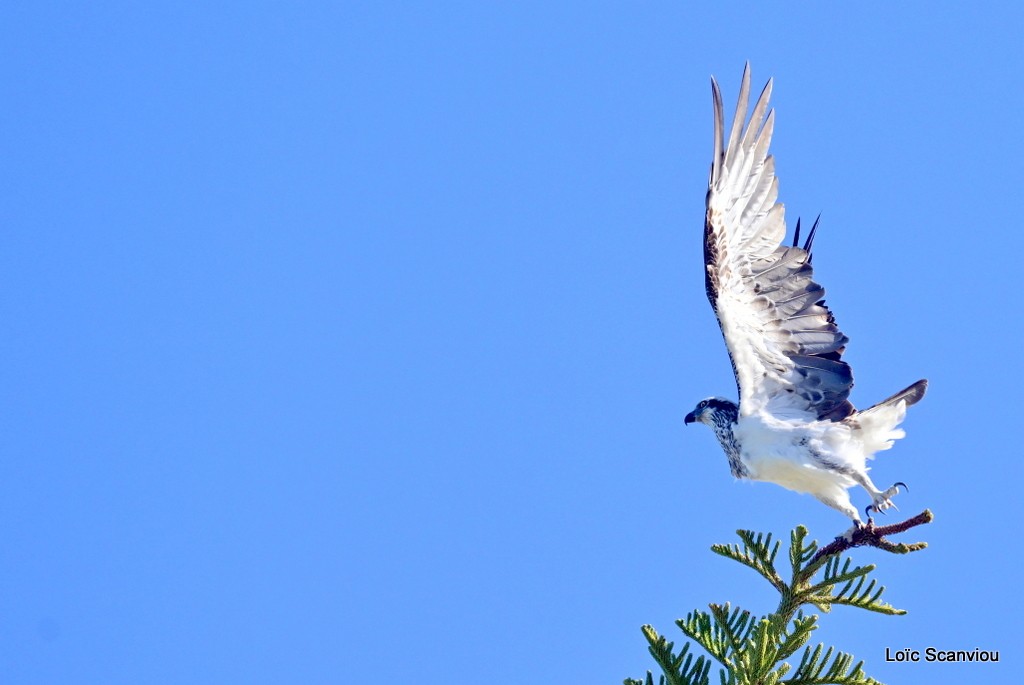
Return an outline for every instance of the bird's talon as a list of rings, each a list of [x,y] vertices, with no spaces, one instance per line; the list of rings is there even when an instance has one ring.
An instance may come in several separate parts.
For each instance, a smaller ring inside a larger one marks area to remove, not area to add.
[[[837,537],[843,539],[848,543],[852,543],[856,534],[865,528],[865,524],[858,520],[854,520],[852,527]]]

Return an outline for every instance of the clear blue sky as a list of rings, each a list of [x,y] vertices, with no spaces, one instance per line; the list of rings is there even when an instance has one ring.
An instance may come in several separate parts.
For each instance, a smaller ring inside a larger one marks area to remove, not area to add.
[[[867,405],[923,376],[933,381],[927,399],[909,413],[908,438],[876,462],[876,480],[911,484],[898,501],[906,514],[932,507],[938,521],[919,533],[932,547],[908,559],[859,550],[857,559],[876,563],[902,619],[837,610],[816,636],[867,660],[869,673],[893,683],[1009,682],[1021,659],[1019,578],[1021,311],[1022,12],[1006,3],[962,8],[923,3],[851,8],[713,3],[235,3],[37,4],[5,8],[0,16],[0,311],[0,681],[19,684],[490,682],[616,683],[654,667],[638,627],[646,622],[679,639],[672,620],[712,601],[731,600],[759,613],[774,608],[774,594],[751,573],[707,551],[743,526],[784,534],[802,522],[821,540],[848,526],[835,511],[771,485],[734,482],[710,432],[681,421],[700,397],[734,392],[728,360],[702,289],[700,240],[712,128],[709,75],[718,75],[731,110],[744,61],[751,60],[756,87],[775,76],[777,170],[790,222],[822,213],[815,266],[850,345],[855,404]],[[1004,664],[934,667],[885,665],[884,647],[1000,648]]]

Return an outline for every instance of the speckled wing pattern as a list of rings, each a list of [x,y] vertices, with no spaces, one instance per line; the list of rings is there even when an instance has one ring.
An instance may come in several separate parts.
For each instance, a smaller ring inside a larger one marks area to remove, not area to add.
[[[824,301],[824,289],[813,280],[810,251],[814,235],[813,228],[803,246],[799,246],[799,222],[792,246],[782,245],[786,232],[783,204],[777,202],[778,186],[773,157],[768,154],[774,123],[774,111],[767,111],[773,82],[768,81],[746,124],[750,86],[749,64],[744,71],[736,113],[726,142],[722,98],[717,82],[712,78],[714,105],[714,154],[707,195],[704,246],[706,293],[719,322],[731,359],[739,391],[741,417],[763,411],[777,417],[840,421],[855,411],[847,398],[853,383],[851,368],[841,358],[848,338],[840,331]]]

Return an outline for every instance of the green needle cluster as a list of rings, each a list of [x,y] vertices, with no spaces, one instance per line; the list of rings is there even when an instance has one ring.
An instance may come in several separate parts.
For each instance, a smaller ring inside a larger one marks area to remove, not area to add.
[[[928,511],[897,528],[866,530],[862,539],[836,541],[820,549],[816,541],[808,541],[808,530],[802,525],[792,531],[788,555],[789,567],[781,572],[776,564],[781,544],[768,535],[745,530],[737,531],[740,543],[712,545],[713,552],[755,570],[781,595],[777,610],[760,618],[729,604],[709,604],[709,611],[695,610],[675,623],[689,640],[679,649],[648,624],[641,629],[649,644],[649,650],[662,672],[657,681],[661,685],[711,685],[711,669],[717,666],[718,681],[723,685],[873,685],[879,683],[865,674],[862,661],[856,661],[852,655],[824,645],[808,646],[812,633],[818,627],[819,614],[804,612],[807,608],[827,613],[836,605],[850,606],[892,616],[906,613],[881,600],[885,589],[871,576],[875,565],[857,565],[841,552],[864,543],[898,554],[924,549],[925,544],[892,545],[878,533],[897,531],[932,520]],[[626,685],[655,685],[654,674],[648,671],[644,680],[626,679]],[[690,650],[693,642],[704,650],[702,655]]]

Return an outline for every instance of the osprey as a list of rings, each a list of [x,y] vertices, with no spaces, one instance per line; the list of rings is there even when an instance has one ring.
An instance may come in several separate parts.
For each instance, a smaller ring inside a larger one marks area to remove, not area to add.
[[[750,84],[749,63],[744,70],[736,112],[726,141],[721,93],[713,77],[714,151],[707,194],[704,251],[706,293],[720,325],[736,378],[740,404],[716,396],[701,401],[685,418],[685,424],[699,422],[711,427],[726,454],[733,477],[775,483],[791,490],[809,494],[854,520],[854,530],[864,525],[846,490],[858,484],[872,497],[865,513],[886,511],[903,482],[880,491],[869,478],[865,461],[905,435],[899,428],[907,408],[923,398],[928,382],[922,379],[868,409],[857,411],[848,399],[853,383],[851,368],[842,358],[847,340],[824,301],[824,289],[812,279],[811,252],[817,221],[801,246],[798,220],[792,245],[781,245],[786,233],[783,204],[777,202],[778,186],[773,157],[767,153],[774,125],[774,111],[766,111],[773,83],[769,79],[746,125]]]

